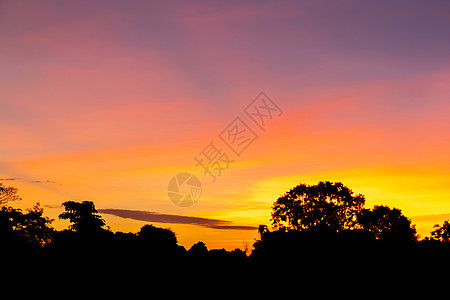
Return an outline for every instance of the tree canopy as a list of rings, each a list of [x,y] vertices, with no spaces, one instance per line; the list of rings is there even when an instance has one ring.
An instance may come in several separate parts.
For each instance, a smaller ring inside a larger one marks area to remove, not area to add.
[[[0,241],[5,242],[6,247],[11,248],[24,247],[39,248],[51,242],[54,229],[50,226],[53,220],[43,215],[43,210],[38,202],[31,208],[26,209],[26,214],[21,209],[15,208],[9,205],[11,202],[20,201],[21,199],[18,194],[18,190],[13,187],[8,187],[0,183]]]
[[[386,206],[379,205],[374,207],[374,209],[362,209],[358,216],[358,222],[362,228],[374,234],[375,238],[387,241],[410,242],[417,240],[416,230],[414,225],[411,224],[411,220],[403,215],[400,209],[394,208],[390,208]]]
[[[343,229],[351,229],[355,227],[357,221],[357,217],[365,203],[365,197],[361,194],[354,195],[353,191],[339,182],[334,183],[327,181],[313,185],[299,184],[277,199],[272,208],[272,216],[273,226],[276,228],[284,227],[297,230],[308,229],[324,225],[335,231]]]
[[[104,226],[105,226],[105,222],[102,217],[98,214],[94,204],[92,201],[86,201],[78,202],[72,201],[68,201],[61,204],[65,207],[65,212],[61,213],[59,216],[60,219],[68,219],[72,224],[69,228],[77,232],[84,233],[89,233],[98,232],[102,231]]]

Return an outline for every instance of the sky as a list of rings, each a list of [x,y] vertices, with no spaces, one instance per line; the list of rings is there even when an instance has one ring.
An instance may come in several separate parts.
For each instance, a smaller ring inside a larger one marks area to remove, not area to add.
[[[446,1],[346,1],[97,1],[42,1],[0,0],[0,183],[18,188],[23,199],[17,206],[26,209],[38,201],[57,229],[67,228],[67,221],[58,219],[63,201],[93,201],[112,231],[136,232],[148,223],[174,230],[180,244],[187,248],[201,240],[210,248],[250,248],[257,237],[256,227],[260,224],[270,225],[271,206],[278,197],[300,183],[313,184],[326,180],[343,183],[354,191],[365,195],[367,209],[380,204],[398,208],[413,221],[421,237],[428,236],[434,225],[450,218],[450,38],[450,3]],[[201,181],[201,195],[191,206],[177,206],[168,196],[169,181],[180,173],[190,173]],[[212,168],[207,173],[195,159],[203,157],[212,144],[219,154],[222,171]],[[231,129],[242,130],[243,123],[250,135],[241,139],[245,149],[237,155],[226,142]],[[275,110],[267,110],[264,126],[259,128],[257,118],[248,111],[262,98]]]

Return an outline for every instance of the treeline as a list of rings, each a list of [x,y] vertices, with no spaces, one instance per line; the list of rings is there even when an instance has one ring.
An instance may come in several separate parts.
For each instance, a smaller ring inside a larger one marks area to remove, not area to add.
[[[178,245],[176,234],[170,229],[156,227],[150,224],[142,226],[137,233],[126,232],[112,232],[98,213],[92,200],[79,202],[69,201],[62,203],[64,210],[59,216],[60,219],[69,220],[71,225],[65,230],[55,230],[51,225],[54,220],[45,216],[42,208],[39,203],[25,211],[10,206],[11,202],[20,201],[17,188],[3,186],[0,182],[0,250],[12,253],[26,250],[28,254],[32,253],[49,254],[58,256],[60,254],[75,253],[79,256],[93,255],[96,259],[109,258],[113,256],[117,259],[121,256],[131,259],[142,258],[162,260],[167,259],[174,260],[186,258],[195,261],[201,258],[241,262],[247,258],[246,252],[240,249],[229,251],[222,249],[208,249],[204,243],[200,241],[188,249]]]
[[[410,219],[403,215],[400,209],[380,205],[370,209],[364,208],[365,198],[362,194],[354,195],[352,191],[340,183],[320,182],[316,185],[298,185],[276,200],[272,208],[272,229],[264,225],[258,226],[259,237],[255,242],[251,254],[247,256],[247,250],[236,249],[232,251],[221,249],[208,250],[204,242],[198,242],[188,249],[178,245],[176,234],[171,229],[159,228],[149,224],[144,226],[136,233],[112,232],[106,225],[104,219],[98,214],[93,202],[89,201],[78,202],[70,201],[62,203],[64,210],[58,218],[69,220],[71,225],[65,230],[55,230],[51,225],[53,220],[47,218],[39,204],[23,211],[10,206],[11,202],[20,200],[17,189],[0,185],[0,239],[1,249],[11,252],[24,250],[55,255],[68,252],[88,254],[99,259],[107,257],[134,259],[140,258],[177,261],[186,260],[193,262],[208,262],[232,264],[252,263],[256,261],[305,260],[305,257],[316,257],[320,255],[332,261],[334,256],[329,254],[355,258],[359,255],[366,256],[371,253],[392,253],[401,251],[411,253],[430,253],[450,253],[450,224],[445,220],[442,225],[436,225],[430,236],[423,239],[418,238],[415,228]]]

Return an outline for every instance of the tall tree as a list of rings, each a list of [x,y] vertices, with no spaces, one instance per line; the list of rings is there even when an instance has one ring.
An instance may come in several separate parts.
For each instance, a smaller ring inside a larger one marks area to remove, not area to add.
[[[328,181],[324,182],[320,182],[316,185],[311,185],[301,184],[293,188],[282,196],[277,199],[272,208],[272,221],[275,228],[285,227],[289,229],[303,230],[321,226],[326,226],[331,229],[336,231],[344,229],[351,229],[355,227],[358,215],[362,208],[365,202],[365,198],[362,194],[353,195],[353,191],[339,182],[334,183]]]
[[[94,204],[92,201],[74,202],[76,201],[68,201],[61,204],[65,207],[65,212],[61,213],[59,216],[60,219],[68,219],[72,224],[69,228],[77,232],[86,234],[91,233],[100,232],[104,230],[105,222],[102,217],[98,214]]]
[[[0,240],[9,247],[32,247],[37,248],[41,247],[52,240],[54,230],[50,225],[53,220],[43,216],[43,210],[38,202],[32,209],[27,209],[25,215],[21,209],[17,209],[7,205],[10,202],[22,200],[21,199],[18,194],[18,188],[3,186],[0,182]]]
[[[43,210],[40,206],[39,202],[30,209],[26,209],[27,212],[21,216],[21,219],[19,229],[18,229],[27,246],[36,247],[41,247],[50,242],[51,242],[53,236],[54,230],[50,225],[52,223],[53,219],[43,216]]]

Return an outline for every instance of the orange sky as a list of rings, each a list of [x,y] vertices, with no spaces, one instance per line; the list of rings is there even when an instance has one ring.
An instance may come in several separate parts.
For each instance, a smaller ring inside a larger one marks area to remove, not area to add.
[[[174,229],[181,245],[188,247],[201,239],[211,248],[251,247],[258,232],[244,228],[270,223],[271,204],[282,194],[299,183],[316,184],[319,180],[341,181],[355,192],[366,195],[366,207],[381,204],[399,208],[415,223],[421,236],[427,236],[434,225],[450,218],[450,124],[448,116],[450,109],[450,45],[445,28],[449,28],[449,3],[436,1],[434,6],[412,1],[408,7],[392,4],[388,10],[381,4],[352,1],[332,2],[306,1],[247,2],[231,3],[195,1],[188,7],[181,3],[108,1],[108,5],[87,1],[73,3],[46,1],[38,5],[31,1],[4,1],[0,6],[0,124],[3,133],[0,152],[0,182],[19,188],[23,201],[18,205],[24,209],[39,201],[58,229],[69,225],[57,219],[61,203],[68,200],[93,200],[98,209],[142,210],[175,216],[189,216],[229,222],[227,226],[240,226],[245,229],[229,229],[177,223],[153,223]],[[177,207],[167,197],[167,184],[173,175],[189,171],[202,181],[202,196],[192,207]],[[259,137],[238,157],[220,143],[219,134],[237,115],[247,122]],[[234,161],[213,184],[193,160],[211,140],[221,146]],[[263,90],[284,112],[269,122],[265,133],[247,118],[243,110]],[[136,231],[147,222],[102,214],[113,231]]]

